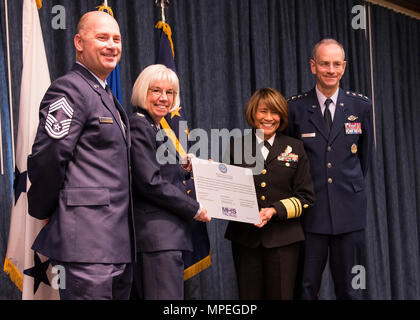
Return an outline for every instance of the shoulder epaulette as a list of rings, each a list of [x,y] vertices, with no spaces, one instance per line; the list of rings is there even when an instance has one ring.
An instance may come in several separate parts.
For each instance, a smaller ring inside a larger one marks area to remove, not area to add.
[[[298,99],[300,99],[307,96],[308,94],[308,92],[304,92],[306,93],[303,93],[287,98],[288,103],[290,101],[292,101]]]
[[[366,96],[360,93],[353,92],[349,91],[346,91],[346,95],[352,97],[359,98],[364,100],[369,101],[369,98]]]

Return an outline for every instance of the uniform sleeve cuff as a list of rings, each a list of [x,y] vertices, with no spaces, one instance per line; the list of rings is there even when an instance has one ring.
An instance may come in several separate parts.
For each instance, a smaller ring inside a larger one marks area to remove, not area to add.
[[[200,215],[203,207],[201,203],[199,203],[200,206],[198,210],[197,211],[196,216],[195,214],[194,219]]]
[[[302,205],[300,200],[295,197],[290,197],[292,198],[283,199],[279,201],[274,205],[273,205],[276,209],[278,216],[280,220],[284,220],[296,218],[300,217],[302,213]]]

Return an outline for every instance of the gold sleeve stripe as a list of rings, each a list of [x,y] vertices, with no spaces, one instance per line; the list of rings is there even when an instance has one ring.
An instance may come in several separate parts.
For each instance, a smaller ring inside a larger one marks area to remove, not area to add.
[[[294,217],[300,217],[302,213],[302,205],[299,199],[298,199],[294,197],[292,197],[291,200],[295,203],[296,209],[296,216]]]
[[[281,201],[284,206],[286,210],[287,215],[287,219],[293,218],[292,217],[292,213],[294,216],[295,209],[294,205],[291,201],[290,199],[283,199]]]
[[[287,215],[287,219],[298,218],[302,213],[302,205],[299,200],[299,199],[298,199],[294,197],[290,198],[281,200],[280,201],[284,206],[286,209]]]
[[[301,203],[297,198],[294,197],[290,198],[281,200],[282,203],[286,209],[287,215],[287,219],[296,218],[301,216],[302,212],[302,207]]]

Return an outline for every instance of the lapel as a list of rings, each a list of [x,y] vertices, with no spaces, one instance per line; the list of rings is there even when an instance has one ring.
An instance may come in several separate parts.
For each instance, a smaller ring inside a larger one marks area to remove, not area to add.
[[[344,124],[347,116],[347,107],[345,103],[344,104],[345,97],[345,93],[340,87],[339,91],[333,122],[330,133],[329,140],[330,145],[340,133],[344,133]]]
[[[137,112],[143,114],[145,118],[156,134],[164,135],[165,133],[164,134],[165,131],[157,127],[154,121],[150,115],[147,111],[147,110],[141,108],[137,108],[136,111]],[[156,139],[158,138],[155,139],[156,143],[156,148],[157,148],[165,142],[161,140],[163,139]],[[171,150],[169,147],[169,152],[171,152]],[[176,150],[175,153],[176,155]]]
[[[143,114],[148,122],[149,122],[150,126],[153,128],[156,133],[160,130],[158,128],[155,124],[154,121],[147,111],[145,109],[137,108],[137,110],[136,112]]]
[[[102,101],[106,108],[111,112],[123,135],[125,140],[127,138],[126,135],[126,131],[123,127],[121,121],[123,121],[127,128],[127,121],[125,117],[125,113],[123,111],[121,106],[117,100],[113,96],[111,100],[111,98],[106,91],[102,86],[99,86],[99,88],[100,92],[98,92],[101,96]]]
[[[75,70],[92,88],[100,97],[105,107],[110,111],[113,116],[114,120],[117,124],[126,142],[127,142],[127,134],[128,130],[125,130],[122,126],[120,118],[120,114],[122,120],[127,127],[128,120],[126,115],[122,108],[122,107],[117,99],[113,98],[113,101],[106,91],[97,80],[89,71],[79,64],[75,63],[72,70]]]
[[[309,118],[310,122],[315,126],[320,134],[328,141],[328,135],[327,130],[320,106],[319,105],[318,99],[316,94],[315,87],[308,93],[309,104],[307,108],[307,112],[311,114]]]

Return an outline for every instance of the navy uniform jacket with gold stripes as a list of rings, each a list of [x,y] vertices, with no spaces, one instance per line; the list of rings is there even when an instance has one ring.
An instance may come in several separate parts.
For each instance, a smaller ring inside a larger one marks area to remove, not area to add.
[[[266,248],[280,247],[304,240],[303,232],[299,218],[306,209],[314,204],[314,193],[309,168],[309,163],[302,142],[292,138],[277,132],[275,139],[267,158],[264,162],[264,168],[260,174],[254,175],[254,180],[259,208],[274,207],[277,212],[264,227],[258,228],[251,224],[235,222],[229,222],[226,232],[225,237],[232,241],[248,247],[255,248],[261,245]],[[242,138],[242,147],[243,153],[250,152],[254,156],[262,151],[256,145],[256,139],[254,133],[252,146],[244,145],[246,139]],[[240,164],[234,163],[234,141],[230,143],[230,159],[224,159],[228,163],[248,167],[253,167],[246,164],[243,156]]]
[[[289,98],[289,123],[286,131],[289,135],[302,140],[310,162],[310,169],[314,185],[317,200],[314,207],[310,209],[303,219],[303,225],[305,232],[324,234],[340,234],[360,230],[365,227],[366,211],[365,177],[367,173],[372,146],[372,113],[370,100],[365,96],[339,89],[335,113],[330,133],[328,134],[316,94],[315,87],[310,92]]]

